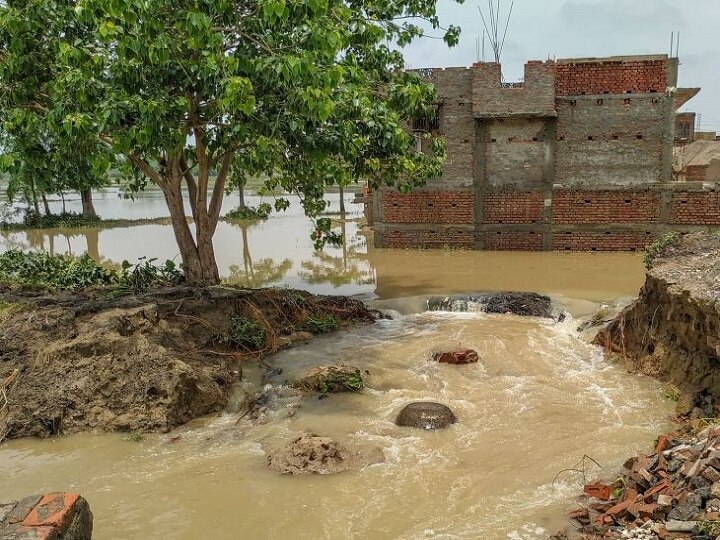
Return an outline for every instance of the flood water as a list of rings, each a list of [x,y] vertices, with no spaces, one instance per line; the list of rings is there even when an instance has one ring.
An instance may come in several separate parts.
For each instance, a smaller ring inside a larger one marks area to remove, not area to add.
[[[0,493],[4,499],[53,490],[78,491],[89,500],[95,516],[95,538],[150,539],[242,538],[273,539],[544,539],[563,525],[563,514],[581,488],[583,476],[559,471],[576,467],[586,454],[603,466],[602,471],[586,459],[587,479],[615,473],[630,454],[645,449],[664,428],[673,404],[663,398],[657,381],[628,374],[610,362],[576,330],[579,317],[593,312],[601,303],[635,295],[642,282],[642,262],[637,254],[495,253],[374,249],[358,230],[357,213],[346,222],[346,247],[313,253],[308,224],[297,210],[248,228],[222,223],[215,240],[222,273],[229,281],[250,285],[286,285],[323,293],[356,294],[379,305],[401,311],[405,316],[322,338],[271,358],[270,363],[284,371],[274,384],[297,378],[309,367],[343,361],[370,372],[367,390],[359,394],[332,396],[326,399],[288,397],[271,401],[268,422],[260,425],[240,416],[233,407],[218,417],[205,419],[166,435],[149,435],[137,443],[124,435],[80,435],[41,441],[14,441],[0,445]],[[80,253],[87,250],[103,260],[117,262],[146,255],[170,258],[177,253],[169,226],[155,225],[132,228],[4,234],[0,245],[41,248]],[[282,477],[265,467],[266,453],[304,430],[334,437],[342,442],[380,447],[386,462],[334,476]],[[427,295],[510,289],[546,292],[573,314],[562,323],[504,315],[427,313],[420,308]],[[448,429],[433,433],[398,427],[392,422],[404,404],[417,400],[443,401],[455,411],[459,421]],[[481,362],[467,366],[440,365],[430,361],[431,352],[460,346],[478,350]],[[260,372],[248,364],[237,397],[261,389]],[[99,214],[111,218],[110,208],[127,217],[126,201],[97,201]],[[162,202],[145,202],[145,218]]]

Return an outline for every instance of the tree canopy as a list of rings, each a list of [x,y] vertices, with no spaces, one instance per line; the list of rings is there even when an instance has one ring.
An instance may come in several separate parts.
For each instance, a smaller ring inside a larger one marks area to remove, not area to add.
[[[168,204],[187,279],[192,282],[217,282],[218,274],[212,241],[226,189],[241,184],[244,178],[262,176],[268,188],[298,195],[308,216],[317,218],[325,208],[324,187],[359,180],[407,191],[440,174],[445,153],[442,139],[435,139],[431,153],[418,152],[412,134],[403,128],[407,119],[428,113],[436,99],[433,87],[404,69],[402,54],[388,44],[404,45],[424,34],[415,21],[422,20],[439,30],[435,0],[146,0],[8,0],[0,5],[0,119],[6,132],[39,115],[48,138],[87,152],[97,170],[107,165],[107,155],[94,147],[97,141],[132,175],[134,188],[141,189],[149,180],[161,188]],[[316,244],[338,239],[328,219],[316,219]],[[457,41],[458,28],[441,30],[450,46]],[[287,208],[288,199],[279,196],[274,203],[277,211]],[[182,189],[188,191],[191,215],[186,217]]]

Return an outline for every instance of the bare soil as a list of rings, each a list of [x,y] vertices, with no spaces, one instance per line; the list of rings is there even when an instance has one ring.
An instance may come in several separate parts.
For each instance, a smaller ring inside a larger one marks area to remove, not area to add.
[[[284,289],[190,288],[181,287],[156,291],[144,295],[113,298],[105,291],[47,294],[0,290],[0,441],[28,436],[43,437],[89,430],[110,431],[167,431],[192,419],[220,411],[226,406],[232,384],[242,377],[242,362],[255,361],[308,337],[307,317],[333,315],[343,327],[355,322],[371,322],[376,318],[362,302],[344,297],[317,297],[304,292]],[[227,335],[232,317],[247,317],[264,329],[264,345],[255,351],[220,338]]]
[[[686,235],[677,246],[669,248],[653,262],[637,301],[626,308],[604,329],[597,335],[595,342],[625,360],[629,368],[673,384],[684,394],[691,397],[701,394],[720,396],[720,236],[703,233]]]

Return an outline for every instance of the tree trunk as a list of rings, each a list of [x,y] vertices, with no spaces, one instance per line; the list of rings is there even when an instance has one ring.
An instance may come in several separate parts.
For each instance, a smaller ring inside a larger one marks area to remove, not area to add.
[[[207,227],[200,224],[200,220],[196,220],[197,236],[197,244],[193,237],[187,222],[180,185],[181,181],[179,177],[176,179],[167,179],[167,184],[162,186],[163,191],[170,213],[173,229],[180,252],[186,281],[191,284],[219,284],[219,273],[215,259],[212,241],[212,236],[207,234]]]
[[[93,218],[97,217],[97,214],[93,204],[92,193],[91,189],[88,188],[81,191],[82,211],[83,216],[87,218]]]
[[[38,216],[40,215],[40,211],[38,199],[34,181],[32,178],[30,181],[30,188],[32,200],[32,204],[33,204],[36,215]]]
[[[51,215],[51,211],[45,193],[41,193],[41,197],[43,204],[46,217]]]
[[[246,207],[246,204],[244,192],[244,185],[240,185],[239,188],[239,208],[242,208],[241,209]]]
[[[341,185],[339,188],[339,193],[340,213],[344,216],[346,212],[344,197],[344,189]]]
[[[86,238],[87,248],[87,252],[90,257],[96,262],[100,262],[99,245],[99,232],[97,228],[88,228],[85,234]]]

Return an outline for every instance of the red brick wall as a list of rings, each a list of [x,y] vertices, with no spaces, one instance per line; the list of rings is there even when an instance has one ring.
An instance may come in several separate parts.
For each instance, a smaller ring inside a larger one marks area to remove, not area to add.
[[[484,235],[484,244],[486,250],[504,251],[541,251],[543,247],[543,243],[542,234],[537,232],[514,232],[510,231],[506,232],[486,232]]]
[[[544,201],[542,193],[537,192],[533,193],[513,192],[506,193],[490,193],[485,196],[483,214],[484,223],[522,224],[535,223],[543,222],[543,203]]]
[[[556,96],[562,96],[587,94],[592,95],[608,93],[617,94],[632,93],[665,92],[667,85],[667,64],[665,60],[655,60],[651,61],[629,61],[570,63],[557,63],[556,68]]]
[[[570,233],[557,233],[553,234],[553,246],[554,250],[585,251],[591,251],[595,250],[600,251],[635,251],[642,250],[654,241],[654,236],[645,233],[625,232],[608,232],[604,233],[596,232],[574,232]]]
[[[388,191],[382,193],[382,211],[383,221],[387,223],[423,223],[446,224],[472,224],[474,220],[474,196],[472,192],[454,191],[415,191],[406,195],[396,192]]]
[[[394,231],[390,230],[382,233],[384,246],[392,248],[442,248],[446,246],[451,247],[473,249],[475,246],[475,236],[473,231]]]
[[[553,222],[557,224],[629,223],[655,223],[659,221],[660,203],[659,195],[651,192],[619,191],[564,191],[558,190],[553,193]]]
[[[686,166],[686,181],[698,181],[702,182],[706,180],[709,165],[695,165],[693,166]]]
[[[671,209],[672,223],[679,224],[720,225],[720,193],[714,192],[702,192],[698,193],[675,193],[673,196]]]

